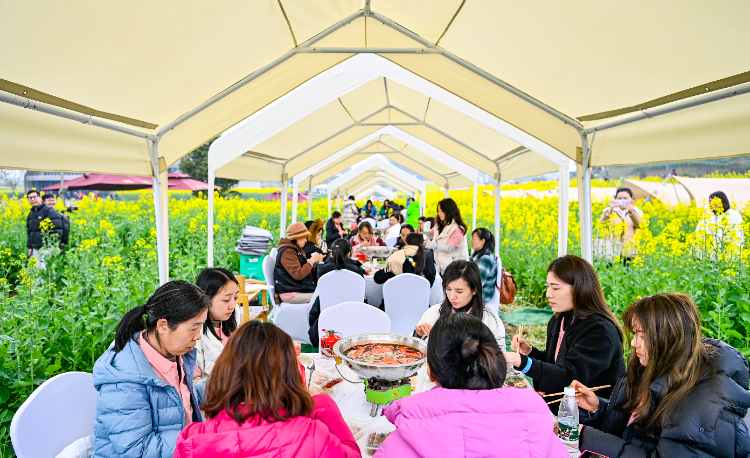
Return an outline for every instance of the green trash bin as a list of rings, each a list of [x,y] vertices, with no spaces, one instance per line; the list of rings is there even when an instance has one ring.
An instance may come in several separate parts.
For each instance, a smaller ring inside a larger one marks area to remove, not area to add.
[[[258,256],[241,255],[239,273],[246,276],[246,278],[251,278],[254,280],[265,281],[265,278],[262,267],[266,255]]]

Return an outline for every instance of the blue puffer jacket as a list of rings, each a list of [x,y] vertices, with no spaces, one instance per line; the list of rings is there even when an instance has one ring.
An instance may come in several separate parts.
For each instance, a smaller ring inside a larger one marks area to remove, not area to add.
[[[93,372],[94,387],[99,391],[96,417],[94,421],[94,458],[116,457],[172,458],[178,436],[185,425],[185,414],[183,404],[176,388],[163,381],[157,376],[136,340],[140,333],[136,333],[121,352],[115,353],[112,346],[96,361]],[[195,349],[182,356],[187,383],[192,393],[193,421],[201,421],[198,406],[201,402],[205,385],[194,387],[192,381],[196,358]]]

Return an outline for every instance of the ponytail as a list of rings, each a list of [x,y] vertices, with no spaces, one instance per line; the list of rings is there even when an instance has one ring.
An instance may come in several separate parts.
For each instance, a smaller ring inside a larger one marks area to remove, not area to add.
[[[414,261],[414,275],[422,276],[424,272],[426,261],[426,254],[423,242],[424,242],[423,234],[412,232],[406,236],[406,244],[410,246],[415,246],[418,248],[416,254],[412,257]]]
[[[333,243],[331,247],[331,254],[330,254],[335,270],[341,270],[345,268],[346,257],[351,253],[351,246],[350,242],[344,239],[336,239]]]
[[[210,307],[210,299],[195,285],[182,279],[166,283],[157,289],[149,298],[146,304],[132,308],[120,321],[116,331],[114,351],[118,353],[122,351],[135,334],[143,330],[152,331],[156,328],[157,322],[161,319],[166,319],[169,327],[174,330],[181,324],[197,316]]]
[[[490,329],[476,317],[461,313],[454,313],[440,318],[433,327],[430,333],[430,344],[427,350],[427,361],[433,377],[446,389],[487,390],[503,387],[507,370],[507,362]]]

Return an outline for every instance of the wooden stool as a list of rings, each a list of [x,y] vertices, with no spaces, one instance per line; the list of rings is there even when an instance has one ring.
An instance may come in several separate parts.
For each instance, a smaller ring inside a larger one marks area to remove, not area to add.
[[[243,319],[241,325],[250,320],[249,302],[259,297],[259,302],[263,307],[263,311],[258,313],[251,319],[256,319],[264,322],[268,322],[268,316],[270,309],[270,303],[268,299],[268,291],[261,290],[247,294],[246,289],[246,282],[265,285],[265,282],[253,280],[246,280],[245,275],[234,275],[239,285],[239,291],[237,303],[238,305],[243,307]]]

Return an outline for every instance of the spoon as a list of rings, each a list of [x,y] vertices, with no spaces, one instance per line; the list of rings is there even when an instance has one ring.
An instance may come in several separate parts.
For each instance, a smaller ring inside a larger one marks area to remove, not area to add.
[[[311,382],[312,376],[315,369],[315,364],[312,358],[308,356],[302,355],[298,357],[298,361],[310,372],[307,385],[309,387]]]

